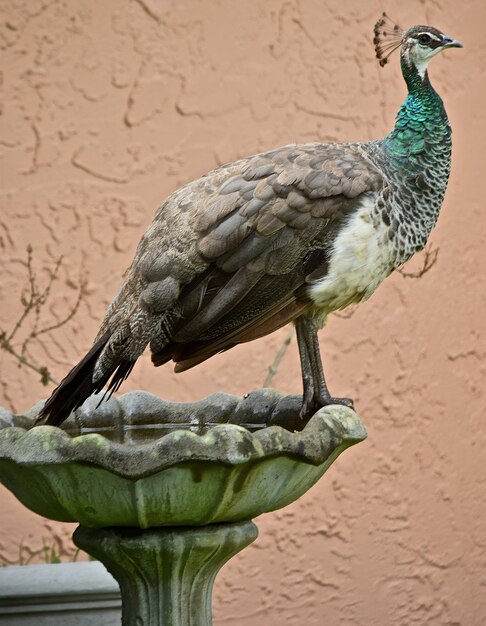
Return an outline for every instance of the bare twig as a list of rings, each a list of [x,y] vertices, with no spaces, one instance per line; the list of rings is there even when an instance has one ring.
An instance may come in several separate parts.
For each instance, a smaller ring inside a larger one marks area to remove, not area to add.
[[[24,341],[23,348],[30,339],[37,338],[41,335],[61,327],[68,323],[76,314],[83,299],[86,294],[87,288],[87,281],[83,278],[80,282],[77,298],[69,313],[59,321],[43,328],[33,331],[26,341]],[[37,325],[37,319],[36,321],[36,327]]]
[[[43,386],[52,383],[57,384],[57,381],[53,379],[47,367],[39,365],[28,358],[27,349],[30,343],[35,340],[39,341],[39,336],[57,329],[65,325],[75,316],[86,293],[87,287],[87,282],[83,275],[80,281],[76,300],[70,311],[59,321],[41,326],[41,313],[49,298],[53,283],[57,279],[62,262],[62,257],[58,258],[51,272],[46,285],[43,289],[39,288],[33,265],[33,250],[30,244],[27,248],[27,260],[19,262],[26,267],[28,284],[27,293],[23,292],[20,299],[23,308],[22,313],[10,332],[0,329],[0,350],[6,351],[18,361],[19,367],[26,366],[40,374]],[[29,316],[33,317],[31,328],[18,350],[15,345],[15,338]]]
[[[4,350],[13,356],[19,362],[19,366],[24,365],[40,374],[42,383],[45,387],[51,382],[55,384],[59,382],[52,378],[48,369],[46,366],[39,366],[31,362],[22,354],[15,351],[10,342],[6,336],[4,331],[0,330],[0,349]]]
[[[22,325],[25,319],[33,308],[34,290],[33,284],[35,279],[32,270],[32,246],[27,246],[27,262],[21,261],[19,262],[27,267],[30,292],[28,299],[22,294],[20,298],[22,304],[24,308],[23,312],[10,333],[6,338],[6,342],[10,342],[14,337]]]
[[[295,331],[294,327],[292,326],[288,333],[279,350],[272,364],[268,369],[267,375],[263,384],[263,387],[269,387],[274,377],[278,370],[280,364],[294,335]]]
[[[422,268],[416,272],[407,272],[402,268],[396,270],[405,278],[413,278],[415,279],[420,278],[432,268],[435,264],[437,262],[439,250],[438,248],[432,249],[434,248],[430,247],[425,250]]]

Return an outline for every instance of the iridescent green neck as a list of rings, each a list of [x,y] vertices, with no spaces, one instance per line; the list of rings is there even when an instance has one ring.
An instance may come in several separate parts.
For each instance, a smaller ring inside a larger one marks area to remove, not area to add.
[[[426,151],[430,145],[427,140],[432,136],[435,144],[439,135],[450,134],[447,116],[441,99],[432,87],[426,70],[423,79],[415,66],[408,63],[402,55],[401,60],[402,73],[408,88],[408,96],[398,112],[394,129],[384,140],[384,147],[389,157],[399,162],[401,168],[405,163],[409,166],[416,164],[416,159],[409,160],[413,155],[417,155]]]

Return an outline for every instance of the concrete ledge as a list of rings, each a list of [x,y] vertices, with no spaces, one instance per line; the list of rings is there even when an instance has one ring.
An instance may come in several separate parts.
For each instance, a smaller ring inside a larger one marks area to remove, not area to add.
[[[118,626],[121,622],[121,597],[118,585],[100,562],[81,562],[50,565],[11,566],[0,569],[0,626],[73,626]]]

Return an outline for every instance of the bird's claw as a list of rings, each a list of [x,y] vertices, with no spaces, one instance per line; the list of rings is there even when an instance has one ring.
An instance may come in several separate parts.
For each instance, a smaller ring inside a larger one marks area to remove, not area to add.
[[[347,397],[343,397],[341,398],[330,398],[326,405],[330,405],[334,404],[341,405],[345,406],[354,410],[354,403],[352,399]]]
[[[301,410],[299,415],[301,419],[307,421],[320,409],[326,406],[335,405],[340,405],[345,406],[354,410],[354,403],[352,399],[344,397],[327,397],[325,398],[314,398],[310,401],[304,400]]]

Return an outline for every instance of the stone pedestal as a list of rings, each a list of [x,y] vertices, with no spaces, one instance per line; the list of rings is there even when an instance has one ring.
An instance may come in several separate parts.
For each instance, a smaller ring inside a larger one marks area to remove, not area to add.
[[[72,536],[76,545],[99,559],[119,583],[122,595],[122,626],[210,626],[212,622],[212,589],[216,575],[225,562],[257,538],[258,530],[252,522],[230,524],[219,524],[197,528],[161,528],[146,530],[127,528],[93,529],[80,526]]]
[[[286,397],[265,388],[239,398],[220,393],[196,403],[169,403],[144,392],[133,392],[100,404],[100,397],[92,397],[59,428],[48,426],[33,427],[40,405],[24,415],[14,416],[0,410],[0,480],[30,509],[50,519],[79,522],[74,538],[76,544],[103,562],[120,584],[122,594],[124,626],[209,626],[211,622],[211,591],[217,572],[226,561],[256,538],[256,528],[249,520],[263,513],[279,509],[296,500],[316,483],[344,450],[366,438],[366,431],[355,412],[344,406],[326,406],[305,423],[299,417],[302,397]]]

